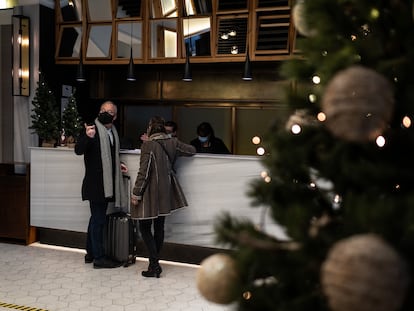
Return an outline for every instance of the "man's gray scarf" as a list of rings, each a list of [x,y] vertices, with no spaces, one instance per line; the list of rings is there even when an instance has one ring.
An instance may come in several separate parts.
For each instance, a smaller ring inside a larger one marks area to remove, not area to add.
[[[103,176],[104,192],[105,198],[110,198],[115,197],[115,207],[126,207],[128,203],[126,193],[127,189],[124,188],[122,173],[120,169],[120,161],[119,156],[120,146],[118,134],[114,125],[111,129],[113,134],[115,151],[114,153],[115,157],[115,161],[112,161],[111,148],[110,144],[110,140],[108,136],[108,132],[106,127],[96,119],[95,122],[96,126],[99,136],[100,141],[101,157],[102,164],[103,170]],[[115,177],[113,180],[112,169],[112,164],[115,163]],[[114,188],[113,182],[115,182],[115,186]],[[115,195],[113,192],[115,188]]]

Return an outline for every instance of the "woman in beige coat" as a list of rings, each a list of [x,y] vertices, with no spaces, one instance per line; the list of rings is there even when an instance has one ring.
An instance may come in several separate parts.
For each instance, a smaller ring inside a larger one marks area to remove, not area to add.
[[[164,119],[160,117],[152,117],[147,130],[148,140],[144,141],[141,147],[140,166],[132,193],[131,200],[132,205],[131,216],[139,221],[140,232],[149,254],[149,265],[147,271],[142,271],[142,276],[147,277],[159,277],[162,270],[159,264],[159,254],[164,242],[164,227],[165,217],[175,210],[187,206],[187,201],[175,175],[174,166],[175,159],[179,156],[193,156],[196,152],[195,148],[167,135],[164,127],[165,123]],[[152,233],[152,225],[154,228],[154,233]]]

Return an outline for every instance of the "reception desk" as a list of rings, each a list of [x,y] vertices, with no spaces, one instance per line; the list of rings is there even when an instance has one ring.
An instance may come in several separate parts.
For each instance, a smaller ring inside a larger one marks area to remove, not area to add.
[[[283,229],[276,224],[270,221],[270,217],[263,214],[267,211],[264,207],[254,208],[250,207],[251,198],[246,195],[250,181],[259,178],[263,168],[259,158],[251,156],[214,155],[204,155],[199,154],[189,158],[179,158],[176,164],[179,179],[190,205],[167,216],[165,242],[214,248],[224,247],[215,243],[214,224],[218,216],[226,212],[238,217],[248,218],[258,225],[263,225],[263,218],[267,221],[264,229],[281,238],[286,238]],[[85,233],[90,215],[89,202],[81,200],[81,185],[84,173],[83,156],[77,156],[71,148],[31,148],[31,187],[30,198],[31,210],[30,221],[32,226],[60,230]],[[121,159],[127,164],[133,185],[139,166],[139,150],[122,152]]]

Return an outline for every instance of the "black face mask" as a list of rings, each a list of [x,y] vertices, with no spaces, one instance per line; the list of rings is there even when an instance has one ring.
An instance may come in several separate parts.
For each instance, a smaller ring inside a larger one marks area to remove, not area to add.
[[[98,114],[98,121],[104,125],[109,124],[113,122],[113,116],[107,112],[103,112]]]

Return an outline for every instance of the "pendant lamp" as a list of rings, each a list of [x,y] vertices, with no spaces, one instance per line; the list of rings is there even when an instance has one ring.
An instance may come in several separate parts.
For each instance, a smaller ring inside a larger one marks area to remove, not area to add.
[[[187,82],[191,82],[192,80],[192,74],[190,66],[190,62],[191,44],[190,25],[190,21],[191,20],[187,19],[187,36],[189,37],[189,41],[188,46],[186,44],[186,59],[184,71],[184,75],[182,79],[183,81]]]
[[[134,67],[133,56],[132,47],[131,45],[130,58],[128,68],[127,77],[127,81],[136,81],[136,78],[134,72]]]
[[[82,48],[80,50],[80,60],[77,69],[76,78],[75,76],[76,81],[81,82],[85,82],[86,80],[83,63]]]
[[[242,78],[243,80],[247,81],[251,81],[253,79],[252,74],[251,66],[248,49],[247,48],[246,58],[244,68],[244,72]]]
[[[130,58],[128,68],[127,77],[127,81],[136,81],[136,79],[134,71],[133,52],[132,47],[133,27],[133,23],[131,22],[130,41]]]
[[[192,73],[191,71],[189,57],[190,59],[189,52],[188,50],[187,52],[185,66],[184,71],[184,75],[182,79],[183,81],[187,82],[191,82],[192,80]]]

